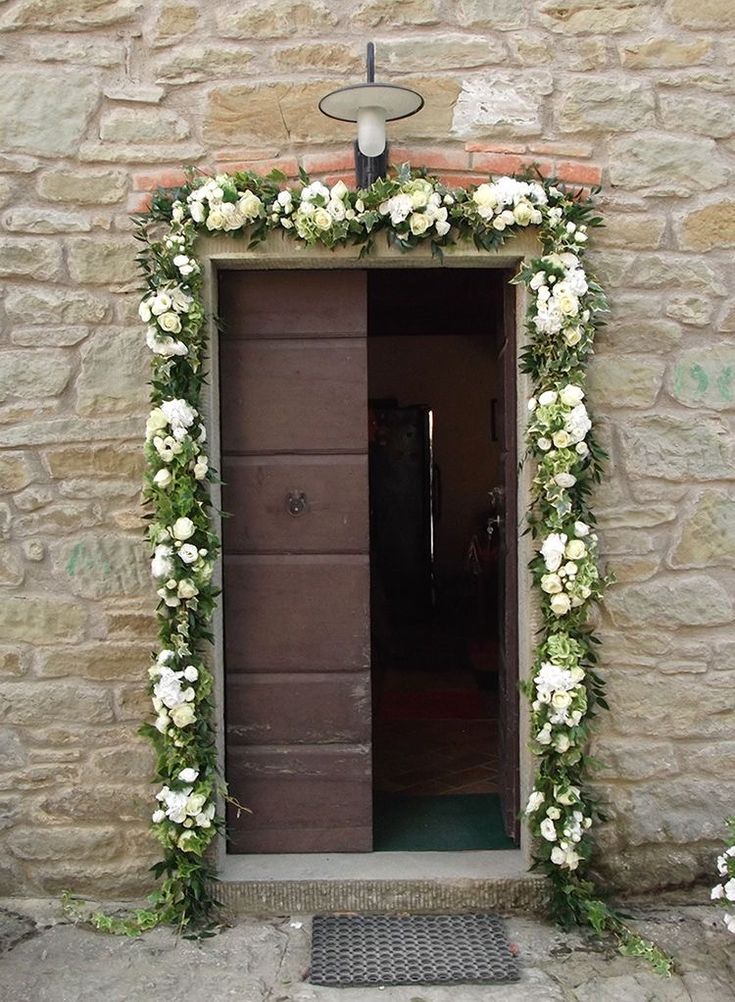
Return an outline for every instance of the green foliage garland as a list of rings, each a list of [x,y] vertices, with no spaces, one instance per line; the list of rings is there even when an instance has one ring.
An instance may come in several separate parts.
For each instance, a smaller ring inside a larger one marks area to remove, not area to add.
[[[428,243],[434,256],[463,239],[491,252],[531,225],[540,237],[541,253],[513,279],[529,290],[528,341],[520,364],[533,383],[526,443],[535,466],[529,522],[540,549],[531,564],[545,626],[525,690],[531,703],[533,740],[539,770],[525,814],[536,843],[535,863],[551,880],[553,914],[562,924],[582,923],[621,934],[622,924],[600,899],[587,873],[595,808],[584,788],[590,722],[604,702],[602,681],[595,670],[595,639],[587,622],[590,605],[600,599],[605,582],[599,571],[590,492],[600,475],[604,455],[594,440],[584,400],[585,371],[606,301],[602,289],[583,268],[588,229],[601,224],[590,198],[538,177],[498,178],[468,189],[453,188],[404,164],[393,176],[354,193],[340,182],[330,188],[303,175],[298,186],[289,189],[279,172],[263,177],[247,172],[209,177],[192,172],[185,186],[155,194],[150,211],[136,220],[145,288],[140,310],[152,354],[152,410],[146,428],[146,488],[153,573],[158,585],[160,649],[148,673],[156,720],[142,728],[157,752],[156,778],[161,784],[152,825],[165,853],[154,869],[164,880],[153,901],[159,916],[184,928],[208,927],[215,907],[209,891],[213,877],[205,852],[224,823],[215,813],[215,801],[225,788],[217,770],[214,735],[213,678],[201,650],[208,641],[216,595],[211,576],[220,545],[210,519],[209,483],[214,480],[205,453],[206,434],[200,416],[206,328],[196,244],[199,234],[228,233],[253,247],[274,230],[309,247],[360,245],[362,256],[382,234],[400,252]]]

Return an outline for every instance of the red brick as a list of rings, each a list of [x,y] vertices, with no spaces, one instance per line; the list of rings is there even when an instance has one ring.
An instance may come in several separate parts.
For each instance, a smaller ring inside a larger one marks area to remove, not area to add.
[[[551,161],[540,161],[530,156],[523,156],[503,154],[473,154],[473,170],[486,174],[490,174],[494,176],[518,174],[530,167],[534,167],[544,176],[549,176],[552,172]]]
[[[250,161],[271,159],[280,156],[280,150],[277,148],[270,148],[256,149],[243,147],[214,151],[213,158],[215,162],[235,161],[246,160]]]
[[[350,171],[330,173],[323,177],[324,183],[331,187],[339,181],[341,180],[348,188],[353,189],[357,187],[354,169]]]
[[[278,158],[255,160],[250,158],[236,161],[218,161],[215,168],[215,173],[234,173],[238,171],[248,171],[264,176],[274,169],[280,170],[289,177],[294,177],[298,175],[298,164],[294,156],[285,158]]]
[[[556,163],[555,175],[561,181],[586,185],[597,185],[601,183],[602,176],[602,172],[599,166],[587,164],[580,164],[568,161],[564,161]]]
[[[305,170],[310,174],[315,174],[336,171],[354,170],[354,153],[351,147],[334,151],[325,151],[313,154],[307,154],[302,157],[302,162]]]
[[[133,214],[147,212],[150,208],[152,195],[149,193],[143,193],[139,194],[134,194],[129,196],[127,202],[127,212]]]
[[[496,141],[492,143],[488,141],[480,142],[469,142],[465,144],[465,150],[472,153],[482,152],[497,153],[524,153],[528,147],[524,144],[501,141]]]
[[[396,164],[406,162],[410,163],[414,167],[426,167],[432,170],[467,170],[470,166],[468,153],[454,148],[430,147],[415,147],[395,146],[390,149],[391,162]]]
[[[153,171],[146,171],[133,174],[133,191],[153,191],[158,188],[171,188],[180,186],[186,182],[186,174],[182,169],[165,168]]]
[[[467,172],[459,172],[441,171],[439,176],[442,181],[450,187],[466,187],[478,185],[486,180],[486,176],[482,174],[475,174]]]

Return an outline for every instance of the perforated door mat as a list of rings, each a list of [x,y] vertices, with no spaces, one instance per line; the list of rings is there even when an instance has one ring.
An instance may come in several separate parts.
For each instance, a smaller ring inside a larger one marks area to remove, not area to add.
[[[314,916],[312,928],[311,984],[343,987],[381,985],[429,985],[505,983],[520,980],[519,968],[499,917],[487,914],[466,915],[362,916]]]

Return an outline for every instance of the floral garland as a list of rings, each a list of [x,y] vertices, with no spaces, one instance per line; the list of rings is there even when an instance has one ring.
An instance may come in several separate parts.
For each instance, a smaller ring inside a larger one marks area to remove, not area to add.
[[[727,820],[729,831],[728,844],[721,855],[716,858],[716,866],[719,879],[711,891],[711,899],[730,911],[726,911],[723,916],[723,922],[729,932],[735,934],[735,891],[735,815]]]
[[[601,681],[594,670],[596,642],[588,625],[589,606],[600,598],[605,583],[597,568],[597,539],[588,500],[604,456],[595,443],[585,402],[585,371],[600,314],[607,308],[604,293],[582,266],[588,228],[601,224],[589,200],[544,179],[501,177],[469,189],[453,188],[404,164],[395,176],[353,193],[341,181],[331,187],[302,175],[298,188],[284,188],[285,177],[275,172],[264,178],[248,172],[208,177],[192,173],[185,187],[155,194],[150,211],[138,219],[138,236],[146,245],[139,259],[146,282],[140,312],[152,356],[152,409],[146,427],[146,499],[151,513],[148,532],[159,599],[160,649],[149,670],[155,722],[142,728],[157,751],[158,805],[152,817],[154,832],[164,847],[164,858],[153,870],[166,877],[155,901],[164,918],[195,927],[209,920],[213,904],[207,887],[213,875],[204,854],[223,824],[214,807],[225,786],[217,773],[211,675],[200,649],[208,639],[216,595],[211,576],[220,545],[210,521],[209,484],[215,479],[207,460],[205,426],[200,416],[205,332],[202,279],[194,248],[199,234],[228,232],[255,245],[275,230],[308,246],[360,245],[366,254],[379,233],[403,251],[429,242],[434,255],[461,239],[471,239],[479,249],[498,249],[506,238],[530,226],[537,227],[543,252],[514,278],[529,291],[528,342],[521,363],[534,384],[526,442],[536,464],[529,521],[540,548],[531,565],[545,624],[526,691],[532,706],[533,749],[538,756],[537,779],[524,813],[537,842],[535,864],[551,878],[553,911],[561,921],[609,925],[610,916],[584,872],[592,849],[593,802],[583,790],[590,721],[603,702]]]

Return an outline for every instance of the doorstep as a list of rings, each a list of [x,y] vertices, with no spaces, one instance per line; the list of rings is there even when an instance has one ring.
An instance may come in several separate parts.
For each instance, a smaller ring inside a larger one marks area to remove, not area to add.
[[[415,912],[440,912],[447,913],[496,910],[503,912],[538,912],[544,910],[548,899],[548,888],[543,876],[529,873],[523,853],[519,849],[489,851],[344,853],[338,854],[270,854],[226,856],[220,869],[220,882],[214,890],[215,895],[234,914],[298,914],[351,911],[364,913]]]

